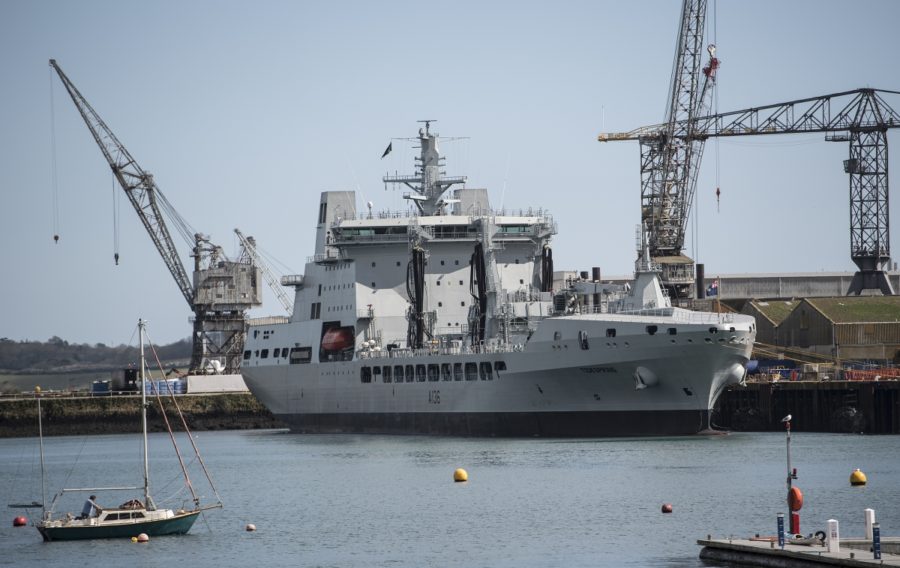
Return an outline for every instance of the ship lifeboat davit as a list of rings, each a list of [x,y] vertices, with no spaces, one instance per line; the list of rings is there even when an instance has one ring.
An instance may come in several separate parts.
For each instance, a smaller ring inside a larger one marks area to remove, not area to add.
[[[792,487],[788,494],[788,502],[791,512],[799,511],[802,507],[803,503],[803,495],[801,491],[798,487]]]
[[[321,345],[322,349],[326,351],[341,351],[353,347],[354,339],[353,328],[345,327],[333,328],[326,331],[322,338]]]
[[[645,367],[640,366],[635,369],[633,376],[635,383],[635,390],[641,390],[655,385],[659,382],[657,376],[650,370]]]

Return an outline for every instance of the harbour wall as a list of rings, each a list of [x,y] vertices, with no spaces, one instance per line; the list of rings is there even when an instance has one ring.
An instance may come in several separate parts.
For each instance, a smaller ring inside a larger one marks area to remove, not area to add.
[[[734,385],[724,392],[717,401],[712,418],[714,426],[735,431],[780,431],[784,429],[781,418],[792,414],[792,429],[796,431],[845,433],[900,434],[900,381],[798,381],[748,382],[746,386]]]
[[[41,401],[43,433],[49,436],[129,433],[141,431],[140,409],[141,397],[137,395],[43,397]],[[277,420],[251,393],[233,393],[229,394],[178,395],[177,402],[190,429],[196,431],[283,428],[284,424]],[[36,400],[32,397],[0,400],[0,437],[38,436]],[[148,406],[148,430],[153,431],[165,431],[165,424],[155,399]],[[173,430],[178,431],[183,429],[171,399],[163,397],[162,402]]]

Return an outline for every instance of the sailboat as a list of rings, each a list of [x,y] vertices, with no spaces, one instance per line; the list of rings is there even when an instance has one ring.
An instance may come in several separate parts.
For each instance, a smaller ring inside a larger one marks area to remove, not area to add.
[[[222,507],[221,501],[213,505],[201,506],[179,453],[178,457],[185,477],[185,481],[193,496],[193,507],[174,510],[157,507],[150,493],[149,461],[147,427],[147,378],[144,354],[144,338],[146,321],[139,320],[141,369],[141,384],[143,459],[143,485],[131,487],[70,488],[61,490],[54,498],[49,509],[43,508],[42,518],[35,525],[45,541],[136,537],[142,533],[151,536],[182,534],[187,533],[204,510]],[[143,490],[143,499],[133,499],[115,508],[103,508],[97,516],[76,517],[70,513],[55,518],[53,510],[58,498],[67,493],[80,492],[92,496],[94,492],[136,490]],[[44,482],[42,430],[40,426],[40,401],[38,397],[39,431],[41,439],[42,493]],[[174,445],[174,438],[166,417],[166,425]],[[198,460],[206,473],[205,466],[197,453]],[[207,478],[215,493],[215,489],[207,472]]]

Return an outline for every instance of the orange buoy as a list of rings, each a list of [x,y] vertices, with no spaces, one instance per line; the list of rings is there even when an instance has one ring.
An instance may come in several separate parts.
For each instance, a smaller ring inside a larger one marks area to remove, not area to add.
[[[13,522],[13,526],[15,527],[19,527],[26,526],[27,522],[27,518],[23,516],[18,516],[14,518]]]
[[[801,491],[798,487],[792,487],[789,492],[788,497],[788,501],[789,507],[791,511],[798,511],[802,508],[803,502],[803,495]]]
[[[673,512],[673,508],[672,504],[666,503],[664,504],[663,504],[661,508],[661,512],[665,514]]]

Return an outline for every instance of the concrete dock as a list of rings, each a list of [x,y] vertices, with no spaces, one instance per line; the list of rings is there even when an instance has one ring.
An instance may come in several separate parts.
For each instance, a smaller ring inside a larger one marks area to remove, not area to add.
[[[699,558],[743,565],[777,568],[806,568],[830,566],[851,567],[900,566],[900,537],[881,538],[882,551],[880,560],[874,559],[871,550],[871,541],[859,539],[841,539],[839,552],[829,553],[826,547],[821,545],[794,545],[788,540],[782,550],[776,542],[765,539],[701,539],[696,542],[703,547]]]

